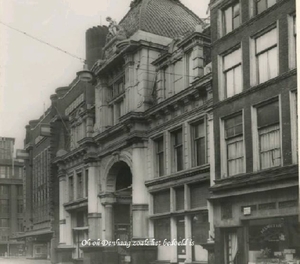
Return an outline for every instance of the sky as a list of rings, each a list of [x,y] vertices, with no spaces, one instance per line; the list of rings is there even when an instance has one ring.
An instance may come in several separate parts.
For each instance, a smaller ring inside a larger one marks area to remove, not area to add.
[[[105,18],[109,16],[119,22],[128,11],[131,0],[53,0],[49,1],[33,0],[0,0],[0,137],[12,137],[16,138],[15,148],[23,148],[23,142],[25,135],[25,127],[30,120],[38,119],[50,105],[50,95],[55,93],[55,89],[62,86],[68,86],[76,76],[76,72],[82,69],[83,65],[80,60],[39,42],[21,33],[15,31],[5,26],[1,22],[81,58],[85,59],[85,33],[88,28],[99,25],[108,25]],[[180,1],[200,17],[205,19],[209,0],[182,0]]]

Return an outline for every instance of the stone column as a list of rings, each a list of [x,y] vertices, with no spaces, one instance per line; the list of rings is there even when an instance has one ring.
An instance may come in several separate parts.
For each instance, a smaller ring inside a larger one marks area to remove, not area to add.
[[[67,195],[66,188],[66,175],[64,170],[59,170],[58,176],[59,178],[59,227],[59,243],[62,244],[66,244],[66,217],[65,210],[63,204],[67,202],[67,200],[66,193]]]
[[[133,231],[133,239],[141,239],[149,237],[148,230],[148,191],[145,185],[146,175],[147,171],[145,170],[146,154],[147,150],[143,143],[138,143],[133,146],[132,157],[132,164],[133,186],[132,195]]]
[[[193,62],[193,76],[200,77],[202,77],[204,74],[204,61],[203,46],[198,46],[198,45],[193,48],[193,50],[192,55],[194,59]]]
[[[99,169],[97,162],[93,162],[89,164],[88,173],[88,212],[89,234],[89,238],[97,240],[102,238],[102,216],[101,212],[98,211],[98,194],[99,190],[98,189]]]
[[[112,193],[107,193],[102,195],[101,194],[100,201],[101,199],[101,203],[104,207],[104,227],[105,225],[104,234],[104,238],[102,238],[110,241],[114,239],[114,233],[113,235],[114,228],[113,209],[113,204],[117,201]]]
[[[126,102],[124,114],[135,109],[134,106],[134,86],[133,88],[134,82],[134,55],[132,54],[127,54],[124,56],[125,64],[125,98],[126,96],[125,102]]]

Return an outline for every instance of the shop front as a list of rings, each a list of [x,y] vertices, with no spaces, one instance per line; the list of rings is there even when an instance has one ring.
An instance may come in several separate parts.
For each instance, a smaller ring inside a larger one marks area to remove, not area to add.
[[[262,264],[277,263],[300,264],[300,228],[297,216],[285,216],[287,217],[269,218],[259,219],[253,220],[249,220],[247,224],[248,234],[248,264]]]

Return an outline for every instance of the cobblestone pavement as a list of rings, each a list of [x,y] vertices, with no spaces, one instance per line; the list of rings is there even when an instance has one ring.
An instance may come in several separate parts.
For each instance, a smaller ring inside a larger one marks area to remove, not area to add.
[[[22,258],[1,258],[0,256],[0,264],[50,264],[52,263],[48,260],[37,260]]]

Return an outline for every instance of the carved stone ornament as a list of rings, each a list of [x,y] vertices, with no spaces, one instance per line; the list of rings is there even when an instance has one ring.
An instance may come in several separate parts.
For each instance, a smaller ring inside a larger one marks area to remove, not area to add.
[[[110,17],[108,17],[107,16],[106,21],[109,22],[108,30],[109,32],[107,37],[110,38],[115,37],[115,36],[119,39],[126,39],[126,35],[125,31],[123,27],[117,24],[117,22]]]

